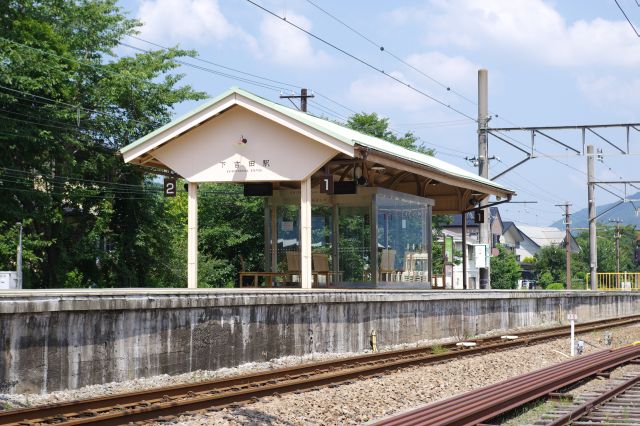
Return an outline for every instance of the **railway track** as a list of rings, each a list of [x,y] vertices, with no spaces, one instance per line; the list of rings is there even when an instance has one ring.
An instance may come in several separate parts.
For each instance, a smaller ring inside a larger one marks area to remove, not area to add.
[[[553,411],[543,416],[544,420],[536,422],[535,425],[544,426],[559,426],[572,425],[576,426],[597,425],[640,425],[640,362],[638,362],[638,370],[631,374],[625,375],[622,379],[616,380],[607,390],[600,392],[590,392],[582,394],[568,403],[557,406]]]
[[[160,418],[167,418],[188,412],[208,409],[212,410],[270,395],[313,389],[323,386],[332,386],[386,373],[401,368],[436,363],[460,357],[507,349],[567,336],[570,328],[563,326],[543,330],[520,333],[516,339],[504,339],[499,337],[471,340],[476,346],[464,348],[455,344],[384,352],[269,371],[204,382],[166,387],[71,402],[0,412],[0,424],[19,425],[51,424],[62,425],[97,424],[114,425]],[[640,321],[640,316],[622,318],[576,325],[576,333],[585,333],[606,328],[628,325]]]
[[[440,401],[376,422],[373,426],[452,426],[481,425],[486,421],[509,412],[530,402],[549,395],[558,390],[585,379],[627,363],[640,359],[640,345],[632,345],[618,349],[601,351],[577,358],[460,395]],[[577,416],[587,414],[594,405],[606,401],[614,410],[614,402],[609,400],[615,395],[585,402],[578,407],[563,414],[551,424],[555,426],[570,424],[581,425],[593,425],[594,423],[574,422]],[[638,385],[638,380],[632,383],[628,383],[626,388],[617,390],[618,394],[625,392],[631,392],[630,387]],[[615,408],[621,408],[616,403]],[[603,423],[613,425],[618,423]],[[624,413],[617,410],[618,414]],[[636,411],[639,405],[635,405]]]

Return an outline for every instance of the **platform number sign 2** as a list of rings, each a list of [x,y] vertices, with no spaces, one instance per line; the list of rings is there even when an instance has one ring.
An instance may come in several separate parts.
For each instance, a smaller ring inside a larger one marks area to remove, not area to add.
[[[165,178],[164,181],[164,196],[167,197],[175,197],[176,195],[176,179],[170,178]]]
[[[331,175],[326,175],[322,177],[320,184],[320,193],[334,194],[334,185],[333,176]]]

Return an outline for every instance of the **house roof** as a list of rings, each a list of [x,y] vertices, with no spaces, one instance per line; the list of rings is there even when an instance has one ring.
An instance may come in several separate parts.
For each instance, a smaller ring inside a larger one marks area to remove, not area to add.
[[[518,223],[517,227],[520,231],[523,234],[533,242],[540,247],[544,247],[552,245],[564,245],[566,232],[554,227],[540,227],[528,225],[519,225]],[[579,246],[572,235],[571,237],[571,251],[580,251]]]
[[[243,102],[253,102],[263,107],[276,112],[302,125],[310,128],[354,148],[352,155],[355,155],[355,148],[360,147],[412,163],[422,168],[491,188],[500,195],[513,195],[513,191],[497,183],[434,157],[416,152],[391,143],[385,140],[370,136],[319,117],[284,106],[248,92],[239,88],[234,87],[197,108],[124,147],[120,150],[126,161],[133,161],[194,128],[230,108]]]
[[[511,231],[515,233],[517,238],[518,236],[522,241],[525,238],[523,234],[513,221],[503,221],[503,235],[506,233]]]

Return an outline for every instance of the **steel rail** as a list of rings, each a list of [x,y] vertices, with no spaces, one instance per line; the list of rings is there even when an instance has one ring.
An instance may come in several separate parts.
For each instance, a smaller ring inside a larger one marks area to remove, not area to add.
[[[590,413],[599,406],[606,403],[622,394],[640,382],[640,376],[636,376],[623,382],[603,394],[584,403],[576,407],[571,409],[571,411],[555,419],[546,426],[562,426],[570,424],[574,421]]]
[[[482,346],[433,354],[431,348],[415,348],[408,350],[391,351],[252,374],[191,384],[180,385],[91,399],[31,408],[0,412],[0,424],[17,424],[27,422],[49,422],[56,417],[55,423],[74,424],[92,423],[121,424],[135,418],[141,420],[156,418],[162,415],[174,415],[186,411],[226,405],[276,393],[290,392],[383,373],[391,369],[446,361],[456,357],[506,349],[569,335],[568,327],[562,326],[549,329],[520,333],[520,339],[513,341],[504,341],[499,337],[477,340]],[[577,333],[583,333],[604,328],[627,325],[640,320],[640,315],[618,319],[579,324]],[[451,349],[456,348],[454,343],[446,346]]]
[[[419,425],[446,426],[475,425],[521,406],[550,393],[603,371],[611,369],[640,357],[640,346],[628,346],[620,349],[602,351],[529,373],[524,375],[438,402],[373,423],[377,426],[415,426]]]

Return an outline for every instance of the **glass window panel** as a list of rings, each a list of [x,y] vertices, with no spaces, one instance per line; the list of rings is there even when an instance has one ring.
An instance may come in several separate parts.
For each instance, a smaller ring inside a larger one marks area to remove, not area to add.
[[[339,236],[338,247],[340,271],[342,271],[342,280],[345,282],[372,282],[372,276],[370,262],[371,233],[370,216],[370,207],[339,207]]]
[[[414,197],[410,198],[400,193],[386,193],[376,195],[378,258],[379,282],[427,282],[429,266],[428,233],[427,226],[429,226],[429,206],[426,199],[423,203]]]

